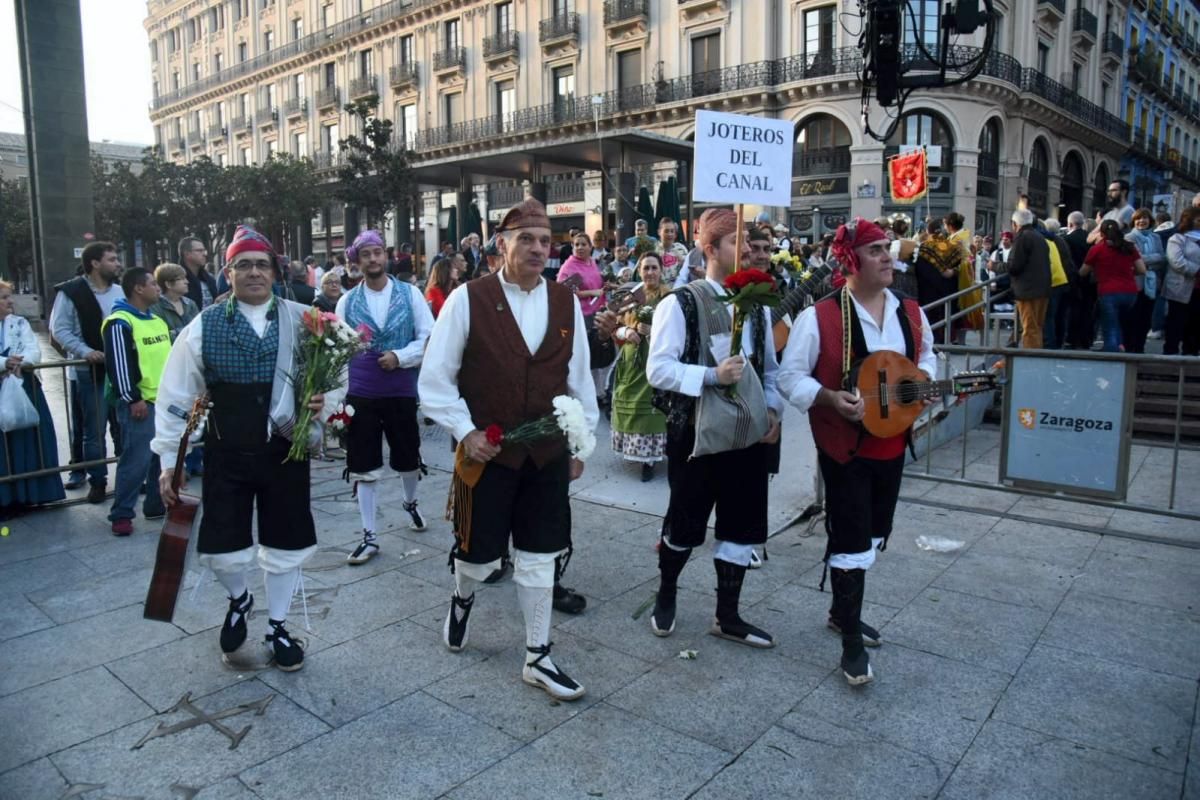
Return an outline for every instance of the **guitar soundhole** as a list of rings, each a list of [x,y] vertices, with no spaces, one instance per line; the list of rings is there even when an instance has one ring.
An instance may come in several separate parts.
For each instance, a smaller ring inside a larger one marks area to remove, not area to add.
[[[918,399],[919,393],[917,384],[910,381],[901,381],[896,388],[896,396],[899,402],[905,405],[913,403]]]

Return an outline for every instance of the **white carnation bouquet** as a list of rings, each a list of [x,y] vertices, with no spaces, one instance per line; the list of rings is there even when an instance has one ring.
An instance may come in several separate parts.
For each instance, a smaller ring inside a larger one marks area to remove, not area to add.
[[[581,460],[588,458],[595,449],[596,440],[592,431],[588,429],[582,405],[577,399],[564,395],[553,397],[553,413],[532,421],[521,424],[506,431],[498,425],[489,425],[484,432],[490,444],[498,446],[527,443],[555,436],[566,436],[568,449],[572,456]]]

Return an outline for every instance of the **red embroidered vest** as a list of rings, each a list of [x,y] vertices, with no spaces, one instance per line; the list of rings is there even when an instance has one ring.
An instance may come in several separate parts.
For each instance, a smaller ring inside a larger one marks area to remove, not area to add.
[[[820,451],[839,463],[846,463],[855,457],[888,460],[903,455],[906,439],[904,435],[885,438],[878,438],[868,433],[859,425],[846,420],[832,408],[815,405],[809,409],[810,425],[815,443]],[[815,307],[820,338],[820,352],[812,375],[823,387],[835,391],[842,389],[843,349],[843,332],[840,296],[834,295],[818,302]],[[912,298],[902,298],[901,304],[911,332],[914,350],[912,361],[918,361],[921,355],[922,329],[920,305]]]

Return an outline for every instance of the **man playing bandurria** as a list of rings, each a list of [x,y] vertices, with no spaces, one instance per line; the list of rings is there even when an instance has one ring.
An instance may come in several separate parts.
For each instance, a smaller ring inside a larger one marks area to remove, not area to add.
[[[907,435],[878,439],[859,426],[864,414],[864,401],[849,385],[845,366],[878,350],[891,350],[906,355],[932,379],[936,368],[930,324],[915,300],[901,299],[889,289],[894,274],[888,236],[878,225],[860,218],[839,228],[830,251],[846,274],[846,286],[802,312],[792,332],[780,366],[779,391],[800,410],[808,412],[826,493],[828,541],[825,556],[834,595],[827,626],[842,635],[841,669],[850,685],[860,685],[874,678],[864,646],[879,646],[879,633],[861,620],[866,571],[874,563],[876,550],[885,549],[899,493]],[[842,323],[848,314],[850,342],[845,342]]]

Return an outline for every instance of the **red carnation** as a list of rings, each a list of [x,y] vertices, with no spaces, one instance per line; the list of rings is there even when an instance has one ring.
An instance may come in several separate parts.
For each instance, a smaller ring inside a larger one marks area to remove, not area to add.
[[[496,446],[501,446],[504,436],[503,430],[499,425],[491,424],[485,430],[485,436],[489,444]]]
[[[727,277],[724,283],[724,287],[732,293],[736,293],[747,286],[758,283],[769,284],[774,285],[774,279],[764,271],[756,269],[743,269],[734,273]]]

